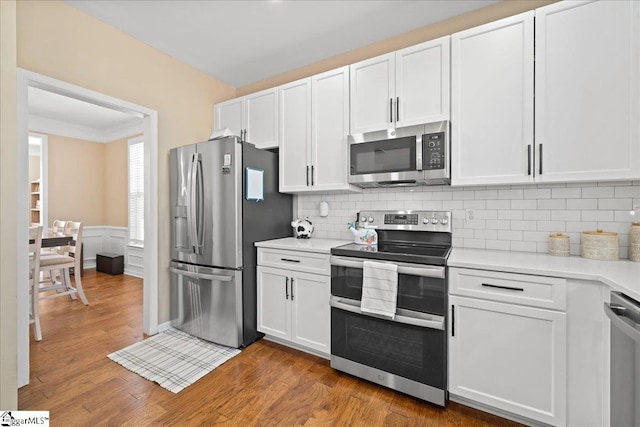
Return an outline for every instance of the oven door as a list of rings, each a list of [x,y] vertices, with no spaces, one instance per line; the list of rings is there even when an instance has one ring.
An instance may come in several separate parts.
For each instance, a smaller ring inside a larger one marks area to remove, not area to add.
[[[441,266],[434,266],[394,262],[398,267],[398,284],[397,307],[403,309],[434,314],[444,316],[446,308],[446,268]],[[331,256],[331,295],[357,300],[361,300],[363,277],[363,260],[358,258]],[[375,262],[385,262],[377,260]]]
[[[363,313],[360,309],[360,301],[331,296],[331,367],[385,386],[443,406],[445,402],[446,378],[446,338],[444,317],[399,309],[394,320]]]

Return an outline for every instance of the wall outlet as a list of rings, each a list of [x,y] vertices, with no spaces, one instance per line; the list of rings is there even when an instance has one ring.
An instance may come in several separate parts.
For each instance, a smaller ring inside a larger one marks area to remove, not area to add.
[[[476,221],[476,209],[472,208],[469,208],[465,209],[465,222],[468,223],[472,223]]]

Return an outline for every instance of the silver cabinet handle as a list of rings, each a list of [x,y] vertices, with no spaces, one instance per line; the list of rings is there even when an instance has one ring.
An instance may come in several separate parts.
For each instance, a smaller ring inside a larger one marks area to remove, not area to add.
[[[289,298],[289,277],[286,277],[285,288],[285,296],[288,301]]]
[[[527,167],[528,173],[526,174],[531,175],[531,149],[532,147],[530,143],[527,147],[527,161],[528,165]]]
[[[623,311],[624,307],[614,304],[604,303],[604,307],[605,313],[610,320],[613,325],[627,336],[633,340],[638,344],[640,344],[640,330],[638,330],[633,321],[624,316],[621,316],[613,311],[616,310]]]
[[[543,145],[541,144],[539,144],[539,175],[542,175],[543,171]]]
[[[311,186],[315,185],[314,184],[314,167],[312,164],[311,169]]]
[[[418,266],[404,263],[383,261],[376,260],[376,262],[380,262],[392,264],[396,264],[398,267],[398,274],[403,274],[426,277],[439,278],[445,278],[445,268],[437,266]],[[330,264],[336,266],[341,266],[350,268],[363,269],[364,262],[336,256],[330,256]]]
[[[299,263],[302,261],[298,260],[284,258],[281,258],[282,261],[295,263]]]
[[[482,283],[481,286],[486,287],[497,289],[516,291],[524,292],[524,288],[507,286],[499,285],[495,285],[486,283]]]
[[[309,167],[307,164],[306,169],[306,185],[309,186]]]
[[[291,293],[290,291],[291,295],[291,301],[295,300],[294,299],[294,279],[292,276],[291,281],[291,289],[290,287]]]
[[[225,282],[234,280],[234,276],[213,275],[201,273],[192,272],[176,268],[170,268],[170,271],[177,274],[199,279],[223,281]]]
[[[396,102],[396,122],[400,121],[399,120],[399,97],[397,97]]]
[[[390,98],[390,105],[389,103],[390,111],[390,123],[394,122],[393,121],[393,100],[394,99]]]
[[[353,313],[398,323],[440,330],[444,330],[444,317],[426,314],[402,309],[398,309],[394,319],[387,318],[364,312],[360,309],[360,301],[344,298],[340,298],[335,296],[331,296],[330,301],[330,306],[334,308],[346,311]]]

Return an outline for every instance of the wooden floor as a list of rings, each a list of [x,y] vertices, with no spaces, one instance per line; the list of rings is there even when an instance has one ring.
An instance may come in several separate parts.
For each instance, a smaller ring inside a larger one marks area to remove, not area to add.
[[[326,360],[263,340],[248,346],[242,353],[178,394],[174,394],[109,360],[106,355],[143,339],[142,328],[142,280],[125,275],[111,276],[88,269],[82,279],[90,306],[63,297],[41,302],[43,340],[36,343],[31,335],[31,383],[19,390],[19,410],[49,410],[52,426],[123,425],[174,425],[197,426],[203,425],[280,426],[514,426],[518,424],[451,402],[444,409],[333,370]]]

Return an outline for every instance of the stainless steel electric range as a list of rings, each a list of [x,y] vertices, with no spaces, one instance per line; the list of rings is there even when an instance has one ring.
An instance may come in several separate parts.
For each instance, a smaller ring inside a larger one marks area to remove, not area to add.
[[[448,286],[447,281],[447,258],[451,250],[451,211],[361,211],[357,219],[359,227],[375,227],[378,233],[378,244],[369,246],[354,243],[331,249],[331,366],[336,369],[439,405],[444,407],[447,397],[447,355],[446,314]],[[396,264],[398,273],[397,309],[395,319],[391,319],[362,312],[360,308],[363,278],[363,264],[365,260]]]

